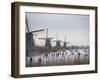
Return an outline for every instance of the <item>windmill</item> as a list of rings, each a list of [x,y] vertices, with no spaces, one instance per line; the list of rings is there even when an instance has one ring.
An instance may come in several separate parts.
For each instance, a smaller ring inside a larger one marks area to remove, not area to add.
[[[34,49],[35,45],[34,41],[34,37],[32,36],[36,35],[38,34],[34,34],[38,32],[44,31],[44,29],[34,30],[36,31],[30,31],[29,28],[27,17],[25,19],[27,31],[26,36],[26,52],[27,54]]]
[[[47,50],[52,48],[51,43],[51,39],[54,39],[51,37],[52,38],[48,37],[48,27],[46,30],[46,37],[44,38],[37,38],[40,39],[45,40],[45,47]]]
[[[65,40],[63,44],[63,48],[65,48],[65,50],[68,46],[69,43],[70,45],[70,42],[66,42],[66,37],[65,35]]]
[[[61,40],[58,40],[58,32],[57,35],[57,39],[52,42],[56,42],[56,48],[59,49],[61,48]]]

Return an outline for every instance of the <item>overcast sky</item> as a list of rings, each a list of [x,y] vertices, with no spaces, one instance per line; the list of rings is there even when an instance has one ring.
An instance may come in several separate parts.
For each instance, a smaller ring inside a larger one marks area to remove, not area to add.
[[[48,32],[49,32],[48,36],[51,37],[55,38],[51,40],[54,41],[52,40],[56,40],[57,36],[57,32],[58,34],[58,39],[62,40],[63,42],[65,38],[66,35],[66,39],[69,43],[70,41],[72,45],[89,45],[89,15],[82,15],[66,14],[52,14],[48,13],[50,14],[46,13],[31,13],[27,12],[26,15],[28,22],[30,32],[31,31],[40,29],[44,29],[48,28]],[[44,40],[38,40],[38,38],[42,37],[46,37],[45,32],[46,34],[45,30],[44,32],[40,32],[36,34],[39,36],[35,37],[35,43],[38,45],[44,45]],[[53,45],[56,43],[52,42],[52,46]],[[27,33],[27,29],[26,27],[26,31]]]

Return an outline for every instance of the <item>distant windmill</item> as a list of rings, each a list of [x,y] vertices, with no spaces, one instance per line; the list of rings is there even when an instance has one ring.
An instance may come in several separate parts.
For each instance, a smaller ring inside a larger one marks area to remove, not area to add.
[[[66,42],[66,37],[65,35],[65,40],[63,44],[63,48],[67,48],[68,46],[69,43],[70,45],[70,42]]]
[[[35,45],[34,41],[34,37],[33,36],[38,34],[33,34],[39,32],[44,31],[44,29],[34,30],[36,31],[30,31],[29,28],[27,17],[25,19],[27,31],[26,36],[26,51],[27,53],[32,50],[33,50]]]
[[[45,48],[47,49],[51,49],[52,48],[51,43],[51,39],[54,39],[49,37],[48,36],[48,27],[46,30],[46,37],[44,38],[37,38],[40,39],[45,40]]]
[[[58,40],[58,32],[57,35],[57,39],[52,42],[56,42],[56,46],[57,50],[59,48],[61,48],[61,40]]]

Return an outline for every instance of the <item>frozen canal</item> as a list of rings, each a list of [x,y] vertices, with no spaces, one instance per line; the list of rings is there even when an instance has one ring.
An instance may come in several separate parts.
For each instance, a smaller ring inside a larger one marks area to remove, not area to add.
[[[74,65],[85,64],[89,64],[89,50],[87,49],[73,49],[71,50],[62,50],[55,52],[48,53],[44,53],[37,55],[35,55],[31,57],[26,57],[26,67],[30,67],[41,66],[49,66],[64,65]]]

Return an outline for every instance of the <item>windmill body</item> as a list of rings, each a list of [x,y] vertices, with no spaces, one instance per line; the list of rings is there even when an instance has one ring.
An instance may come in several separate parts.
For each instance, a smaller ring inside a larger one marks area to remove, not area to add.
[[[45,47],[48,49],[52,48],[51,43],[50,39],[51,40],[52,39],[47,38],[45,42]]]
[[[33,34],[29,32],[30,33],[26,33],[26,48],[27,50],[25,51],[29,51],[34,49],[35,44],[34,43]]]
[[[59,48],[57,49],[61,48],[61,42],[62,41],[58,40],[56,42],[56,48]]]

